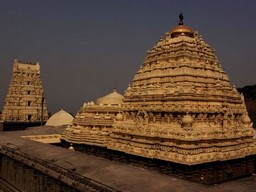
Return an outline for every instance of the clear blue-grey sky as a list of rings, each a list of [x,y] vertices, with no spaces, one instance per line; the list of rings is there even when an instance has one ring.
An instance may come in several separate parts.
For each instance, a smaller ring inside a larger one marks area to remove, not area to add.
[[[110,93],[115,87],[122,94],[142,63],[148,49],[152,48],[158,40],[163,35],[178,23],[178,15],[183,11],[184,19],[184,24],[199,32],[207,43],[214,49],[223,67],[230,78],[231,83],[239,87],[256,84],[256,0],[144,0],[18,0],[1,0],[0,10],[0,110],[2,109],[11,77],[12,65],[15,58],[27,61],[39,61],[41,68],[41,77],[46,98],[48,109],[52,114],[62,108],[67,111],[75,114],[84,103]]]

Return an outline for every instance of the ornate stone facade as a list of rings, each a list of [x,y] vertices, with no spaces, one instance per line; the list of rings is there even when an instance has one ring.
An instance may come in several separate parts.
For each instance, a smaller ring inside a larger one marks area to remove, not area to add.
[[[42,113],[42,105],[43,107],[43,121],[46,121],[48,119],[48,115],[46,106],[46,102],[43,96],[43,92],[42,83],[40,77],[40,67],[39,63],[24,62],[19,60],[14,60],[12,77],[6,98],[2,113],[2,120],[5,122],[40,122]]]
[[[111,142],[108,142],[107,148],[130,154],[174,162],[189,165],[199,164],[209,162],[236,159],[255,154],[255,144],[253,141],[253,131],[252,124],[246,109],[243,96],[238,93],[235,87],[231,86],[228,78],[215,54],[215,52],[203,39],[199,33],[184,25],[181,18],[180,24],[166,33],[165,38],[161,37],[156,45],[148,52],[144,62],[134,77],[127,89],[124,96],[123,111],[113,126],[111,137]]]
[[[118,93],[114,89],[114,92],[107,95],[98,99],[97,99],[96,103],[92,102],[85,103],[78,113],[76,114],[75,118],[72,123],[66,129],[62,134],[62,139],[69,143],[80,144],[94,145],[103,147],[107,146],[110,139],[110,135],[112,131],[112,125],[116,116],[121,115],[120,110],[121,112],[121,105],[123,96]]]

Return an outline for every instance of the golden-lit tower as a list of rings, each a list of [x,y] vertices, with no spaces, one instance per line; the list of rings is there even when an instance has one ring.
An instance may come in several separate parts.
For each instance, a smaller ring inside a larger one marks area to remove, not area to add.
[[[128,154],[175,163],[182,165],[188,165],[187,170],[192,170],[191,165],[200,165],[211,162],[227,162],[232,161],[232,163],[228,163],[222,168],[218,165],[214,163],[215,168],[223,171],[229,166],[230,175],[214,175],[218,173],[207,171],[207,176],[197,177],[209,182],[217,179],[212,177],[217,177],[221,180],[253,173],[253,166],[249,157],[255,154],[255,143],[253,140],[254,131],[246,109],[243,96],[239,94],[235,87],[231,87],[229,79],[216,56],[214,50],[205,42],[200,34],[183,24],[183,17],[181,13],[179,25],[167,32],[165,38],[161,37],[157,44],[148,52],[145,60],[131,82],[124,95],[122,119],[120,116],[113,126],[111,137],[108,148]],[[233,160],[240,159],[246,157],[240,167],[235,164]]]
[[[15,59],[13,65],[13,70],[12,77],[7,94],[4,105],[1,118],[4,123],[17,124],[23,124],[32,125],[33,123],[40,124],[41,121],[44,122],[48,119],[48,115],[46,106],[46,102],[44,97],[42,83],[40,77],[40,66],[38,62],[35,63],[31,62],[26,62]]]

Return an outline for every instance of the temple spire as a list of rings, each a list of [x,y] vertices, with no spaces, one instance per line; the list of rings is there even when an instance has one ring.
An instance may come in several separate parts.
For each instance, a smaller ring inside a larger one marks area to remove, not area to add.
[[[182,13],[181,12],[179,16],[180,22],[179,20],[179,25],[183,25],[183,20],[184,18]]]

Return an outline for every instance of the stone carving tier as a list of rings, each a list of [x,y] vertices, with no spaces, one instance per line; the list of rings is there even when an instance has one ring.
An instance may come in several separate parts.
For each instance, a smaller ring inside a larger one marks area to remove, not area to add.
[[[156,45],[148,53],[145,60],[128,87],[124,95],[124,102],[122,106],[123,111],[121,117],[114,123],[111,136],[111,142],[108,142],[108,148],[144,157],[153,158],[190,165],[214,161],[235,159],[255,154],[255,144],[253,141],[253,128],[245,106],[243,96],[238,93],[235,87],[231,86],[228,78],[216,56],[214,51],[209,45],[205,43],[201,35],[188,27],[181,24],[167,32],[165,38],[161,38]]]

